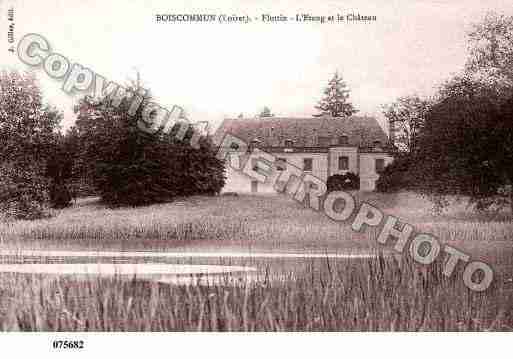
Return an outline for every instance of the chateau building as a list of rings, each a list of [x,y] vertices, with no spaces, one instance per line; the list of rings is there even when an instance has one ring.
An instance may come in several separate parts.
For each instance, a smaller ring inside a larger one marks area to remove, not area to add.
[[[277,171],[283,171],[287,165],[292,165],[324,181],[333,175],[351,172],[360,175],[360,191],[374,191],[380,173],[386,165],[392,162],[390,140],[375,118],[369,117],[354,116],[345,119],[325,117],[293,118],[268,117],[244,119],[225,119],[214,135],[220,141],[227,133],[242,140],[251,147],[255,147],[273,155],[277,159],[274,165]],[[271,184],[258,182],[240,171],[236,171],[227,166],[227,180],[223,191],[262,193],[271,193],[276,191]]]

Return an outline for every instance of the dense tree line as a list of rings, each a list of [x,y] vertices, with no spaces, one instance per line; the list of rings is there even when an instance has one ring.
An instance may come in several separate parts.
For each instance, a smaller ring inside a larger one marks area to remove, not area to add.
[[[142,106],[133,115],[129,111],[129,104],[124,102],[117,106],[112,106],[111,98],[95,99],[86,96],[80,100],[76,109],[77,121],[64,135],[60,129],[61,112],[43,104],[41,92],[34,77],[16,72],[2,72],[0,79],[0,210],[3,216],[28,219],[38,218],[48,215],[48,207],[61,208],[68,206],[74,197],[83,194],[97,194],[105,204],[114,206],[127,205],[144,205],[172,200],[177,197],[201,194],[209,195],[218,194],[224,184],[224,163],[216,157],[216,148],[207,134],[200,134],[197,148],[191,145],[190,140],[196,130],[191,125],[181,139],[175,136],[180,127],[180,122],[166,132],[162,127],[153,133],[142,132],[136,124],[142,119],[142,110],[150,98],[145,98]]]
[[[173,200],[176,196],[187,196],[199,194],[213,195],[219,193],[224,183],[224,169],[222,161],[216,158],[215,147],[208,136],[202,135],[199,140],[199,148],[193,148],[190,142],[195,130],[191,125],[182,140],[175,136],[181,124],[177,123],[169,131],[159,130],[153,133],[142,132],[136,124],[142,120],[142,107],[133,115],[129,114],[129,104],[122,103],[119,107],[112,107],[109,97],[98,101],[84,97],[77,107],[77,122],[70,132],[79,144],[76,157],[76,170],[83,177],[90,179],[103,201],[111,205],[142,205]]]
[[[446,203],[449,195],[467,199],[479,209],[501,206],[509,202],[513,213],[513,64],[510,56],[513,52],[513,18],[489,13],[482,22],[476,25],[469,35],[471,49],[465,72],[449,80],[440,87],[436,96],[431,99],[420,99],[414,96],[399,99],[394,103],[385,107],[385,116],[401,135],[396,143],[398,151],[396,161],[385,169],[377,184],[378,190],[388,192],[404,189],[413,189],[429,197],[440,209]]]

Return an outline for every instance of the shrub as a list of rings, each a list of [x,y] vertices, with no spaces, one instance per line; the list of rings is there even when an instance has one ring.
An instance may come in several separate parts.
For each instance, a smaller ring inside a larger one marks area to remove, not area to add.
[[[336,191],[349,190],[358,190],[360,187],[360,179],[358,175],[349,171],[348,173],[344,174],[336,174],[329,177],[327,181],[327,188],[328,192]]]
[[[376,183],[376,190],[379,192],[390,193],[413,188],[413,184],[409,173],[411,161],[410,157],[406,155],[396,157],[392,163],[386,166],[378,179]]]
[[[0,209],[6,217],[16,219],[29,219],[27,220],[42,218],[48,216],[47,208],[48,196],[48,181],[45,177],[41,175],[39,169],[34,166],[30,168],[18,168],[12,165],[3,164],[0,168]]]
[[[71,197],[74,198],[82,197],[97,196],[99,195],[98,192],[93,184],[88,182],[86,178],[79,178],[69,181],[68,188],[70,189]]]
[[[50,184],[49,192],[50,204],[52,208],[64,208],[71,205],[72,195],[70,190],[72,179],[73,160],[69,152],[64,145],[64,137],[60,136],[60,141],[55,144],[53,152],[49,157],[46,164],[45,176],[49,178]]]
[[[72,198],[71,192],[65,184],[61,182],[52,182],[50,186],[49,193],[49,197],[52,208],[61,209],[70,206]]]

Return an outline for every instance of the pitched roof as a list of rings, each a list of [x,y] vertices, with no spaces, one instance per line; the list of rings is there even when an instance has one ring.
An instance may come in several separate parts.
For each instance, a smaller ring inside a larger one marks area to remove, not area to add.
[[[331,137],[335,144],[339,136],[348,136],[348,145],[353,146],[366,147],[371,145],[376,141],[380,141],[384,146],[389,139],[374,117],[353,116],[347,119],[326,117],[292,118],[276,117],[225,119],[215,133],[215,139],[218,144],[228,133],[249,143],[253,140],[258,140],[262,147],[283,147],[285,140],[292,140],[295,147],[318,147],[318,137]]]

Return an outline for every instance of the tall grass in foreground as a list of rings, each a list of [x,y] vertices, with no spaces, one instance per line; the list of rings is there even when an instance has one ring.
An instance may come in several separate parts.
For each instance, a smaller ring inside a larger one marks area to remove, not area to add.
[[[0,278],[0,326],[1,330],[46,331],[275,331],[281,330],[294,331],[364,331],[491,330],[496,331],[513,330],[513,292],[502,279],[495,283],[494,287],[483,293],[472,292],[464,286],[459,275],[447,280],[441,273],[441,266],[420,267],[409,259],[379,258],[363,261],[357,266],[348,261],[338,262],[308,263],[308,269],[293,277],[266,280],[264,273],[261,282],[245,282],[239,285],[226,285],[218,284],[206,286],[170,285],[136,279],[110,278],[82,280],[61,278],[53,279],[39,275],[27,275],[3,274]]]
[[[388,214],[392,214],[422,230],[436,235],[443,242],[460,241],[459,245],[477,244],[476,250],[486,251],[486,261],[497,269],[493,286],[483,293],[472,292],[463,285],[460,272],[447,279],[441,273],[441,262],[425,267],[411,261],[406,253],[400,261],[389,257],[357,261],[329,261],[301,264],[307,268],[281,268],[286,277],[232,285],[191,286],[162,284],[151,281],[122,277],[85,279],[0,273],[0,330],[68,330],[72,331],[137,330],[443,330],[513,330],[513,222],[505,219],[488,219],[455,207],[451,213],[441,216],[430,215],[425,204],[412,194],[391,195],[369,194],[364,200],[374,203]],[[144,249],[169,249],[179,242],[190,247],[199,242],[210,242],[216,249],[223,250],[233,242],[238,249],[244,242],[267,243],[287,249],[305,248],[317,251],[335,251],[341,243],[352,250],[365,241],[376,245],[377,228],[358,233],[353,232],[347,223],[337,223],[282,196],[270,197],[241,196],[237,198],[221,197],[195,197],[185,201],[139,208],[108,209],[92,200],[62,211],[51,219],[29,222],[0,223],[0,239],[2,246],[43,247],[54,244],[60,249],[76,244],[80,248],[101,250],[111,247],[137,246]]]

